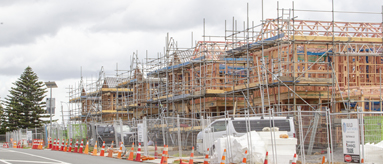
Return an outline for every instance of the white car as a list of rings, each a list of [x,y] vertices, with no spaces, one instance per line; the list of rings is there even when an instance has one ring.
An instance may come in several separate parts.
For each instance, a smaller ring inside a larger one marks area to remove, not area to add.
[[[214,149],[213,145],[216,139],[224,137],[228,135],[235,136],[240,136],[245,135],[248,131],[248,127],[252,131],[261,131],[265,127],[278,127],[280,131],[287,131],[290,138],[295,138],[295,130],[294,126],[293,117],[252,117],[246,118],[240,117],[242,118],[232,118],[220,119],[216,120],[210,124],[197,135],[197,152],[203,154],[207,148]]]

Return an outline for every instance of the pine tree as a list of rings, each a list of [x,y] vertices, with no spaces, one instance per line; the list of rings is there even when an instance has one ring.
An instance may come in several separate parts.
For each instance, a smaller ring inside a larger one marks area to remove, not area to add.
[[[6,119],[4,109],[2,104],[0,101],[0,134],[5,134],[6,130],[6,125],[5,127],[6,123]]]
[[[6,107],[4,111],[6,119],[4,119],[7,131],[11,131],[20,128],[29,128],[42,127],[43,123],[47,123],[49,121],[44,121],[39,118],[44,118],[49,117],[48,115],[44,116],[45,110],[42,108],[45,107],[45,102],[43,100],[47,91],[42,81],[38,81],[38,77],[36,73],[33,72],[32,68],[28,66],[17,81],[13,83],[16,86],[11,88],[10,93],[5,99]]]

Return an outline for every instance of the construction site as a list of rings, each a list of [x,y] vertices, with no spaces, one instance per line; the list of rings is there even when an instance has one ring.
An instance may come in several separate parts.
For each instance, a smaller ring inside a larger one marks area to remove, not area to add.
[[[148,140],[154,141],[160,145],[169,145],[169,154],[178,159],[190,154],[193,146],[198,147],[198,133],[205,133],[202,143],[200,155],[204,155],[208,148],[212,149],[206,138],[219,130],[206,131],[210,124],[219,119],[233,120],[259,117],[270,121],[268,134],[271,135],[269,153],[271,162],[283,161],[281,150],[278,146],[280,134],[275,131],[276,123],[272,122],[274,117],[292,118],[295,131],[289,139],[295,139],[291,157],[296,153],[301,163],[320,163],[325,155],[328,162],[344,162],[342,126],[342,119],[358,119],[359,135],[359,152],[351,153],[360,155],[358,161],[368,162],[381,157],[367,152],[383,151],[383,147],[366,148],[383,140],[382,83],[383,53],[383,12],[348,12],[367,15],[380,15],[382,19],[374,22],[349,22],[337,21],[333,15],[338,11],[309,11],[294,9],[294,3],[290,9],[276,8],[278,17],[269,19],[262,16],[261,24],[256,25],[248,17],[246,22],[237,22],[234,18],[230,21],[225,22],[225,30],[222,36],[209,36],[205,34],[205,23],[202,40],[194,41],[191,48],[180,48],[175,39],[167,34],[163,52],[154,54],[134,52],[130,59],[130,70],[118,70],[107,73],[101,68],[98,78],[81,77],[81,81],[68,88],[70,115],[70,124],[114,124],[129,125],[132,131],[137,131],[137,124],[144,124],[146,129],[143,141],[135,136],[129,139],[129,144],[143,142],[146,147]],[[301,20],[296,17],[307,12],[318,14],[325,12],[332,14],[332,20]],[[235,154],[234,146],[227,142],[225,148]],[[229,163],[236,163],[234,155],[228,155]],[[250,130],[252,125],[249,121],[245,126]],[[219,148],[215,143],[215,151],[224,151]],[[150,148],[146,148],[148,154],[153,153]],[[208,151],[209,155],[214,157],[214,152]],[[249,159],[256,162],[256,156]],[[124,140],[122,136],[116,142]],[[232,136],[226,130],[227,136]]]

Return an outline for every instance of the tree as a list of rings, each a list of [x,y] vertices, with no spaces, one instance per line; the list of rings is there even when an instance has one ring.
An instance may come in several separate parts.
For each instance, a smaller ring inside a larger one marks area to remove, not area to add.
[[[10,95],[7,96],[5,101],[6,107],[4,111],[5,115],[5,119],[3,119],[3,124],[7,129],[7,131],[11,131],[20,128],[30,128],[41,127],[43,124],[49,122],[40,119],[50,117],[47,115],[41,115],[45,113],[44,106],[45,108],[45,102],[43,102],[47,88],[44,87],[44,83],[42,81],[38,81],[38,77],[36,73],[33,72],[32,68],[28,66],[21,75],[17,81],[13,83],[16,87],[12,87],[9,91]]]
[[[3,125],[5,125],[4,123],[6,119],[3,106],[1,102],[0,103],[0,134],[5,134],[6,130],[6,127]]]

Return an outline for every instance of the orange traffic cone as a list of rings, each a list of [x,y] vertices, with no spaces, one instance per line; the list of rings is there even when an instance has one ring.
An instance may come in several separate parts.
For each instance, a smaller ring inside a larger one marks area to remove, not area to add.
[[[364,163],[364,159],[362,157],[361,162],[362,163]]]
[[[61,148],[60,151],[63,151],[64,149],[65,143],[65,139],[63,139],[61,144]]]
[[[89,152],[88,153],[89,149],[89,141],[87,141],[84,152],[84,154],[88,154]]]
[[[71,152],[72,148],[72,141],[73,143],[72,139],[70,139],[70,143],[68,148],[68,152]]]
[[[221,162],[220,164],[225,164],[226,160],[226,149],[224,149],[224,152],[222,157]]]
[[[97,156],[97,142],[96,140],[94,147],[92,155],[95,156]]]
[[[38,140],[38,145],[37,149],[40,150],[41,150],[40,145],[41,147],[41,140]]]
[[[247,160],[246,162],[247,158],[246,160],[247,153],[247,149],[245,152],[245,153],[242,163],[242,164],[246,164]]]
[[[154,158],[157,159],[158,159],[157,146],[157,142],[155,142],[155,149]]]
[[[168,145],[166,145],[165,150],[165,154],[164,158],[162,162],[162,164],[168,164]]]
[[[122,143],[120,143],[120,146],[119,151],[117,157],[119,159],[121,159],[122,149]]]
[[[114,144],[114,141],[112,141],[110,149],[112,149]]]
[[[81,141],[80,147],[78,153],[81,153],[82,155],[83,149],[83,138]]]
[[[51,136],[48,141],[48,149],[52,149],[52,145]]]
[[[112,158],[113,156],[113,145],[114,141],[112,141],[111,146],[111,147],[107,149],[108,153],[108,156],[106,156]]]
[[[297,156],[295,152],[294,154],[294,157],[292,163],[292,164],[296,164],[297,160]]]
[[[129,156],[127,160],[129,160],[133,161],[134,153],[134,143],[133,141],[132,145],[129,155]]]
[[[325,156],[323,156],[322,160],[322,164],[326,163],[325,162]]]
[[[141,160],[141,143],[139,143],[138,149],[136,154],[136,158],[135,161],[143,162]]]
[[[57,144],[56,149],[58,151],[60,151],[61,150],[60,139],[57,139],[56,146]]]
[[[166,145],[164,145],[164,149],[163,150],[161,159],[160,164],[162,164],[165,156],[167,155],[165,153]]]
[[[76,142],[73,153],[77,153],[78,147],[78,140],[77,138]]]
[[[68,138],[66,144],[65,142],[65,146],[63,150],[65,153],[67,150],[69,140]]]
[[[194,160],[193,162],[194,156],[194,145],[192,148],[191,156],[190,157],[189,164],[193,164]]]
[[[40,146],[40,150],[43,150],[43,142],[45,141],[41,140]]]
[[[205,155],[204,164],[209,164],[209,148],[207,148],[207,151]]]
[[[101,149],[100,156],[104,156],[105,146],[105,141],[103,141],[103,144]]]
[[[54,139],[53,146],[51,150],[54,151],[56,146],[56,139]]]
[[[266,156],[264,162],[264,164],[268,164],[268,152],[266,152]]]

